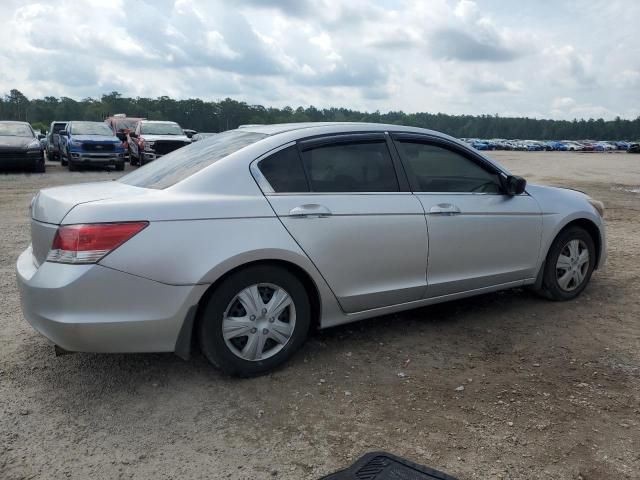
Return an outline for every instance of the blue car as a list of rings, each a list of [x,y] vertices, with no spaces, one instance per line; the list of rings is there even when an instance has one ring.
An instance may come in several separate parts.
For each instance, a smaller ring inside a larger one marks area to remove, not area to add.
[[[489,149],[489,145],[487,143],[477,140],[475,140],[471,142],[471,145],[474,149],[479,150],[487,150]]]
[[[567,151],[569,147],[565,144],[561,142],[557,141],[549,141],[545,142],[545,150],[560,151]]]
[[[70,121],[65,130],[60,131],[60,146],[61,164],[64,166],[68,165],[70,171],[74,171],[84,166],[114,166],[117,171],[124,171],[125,151],[121,141],[114,134],[110,127],[105,122]]]

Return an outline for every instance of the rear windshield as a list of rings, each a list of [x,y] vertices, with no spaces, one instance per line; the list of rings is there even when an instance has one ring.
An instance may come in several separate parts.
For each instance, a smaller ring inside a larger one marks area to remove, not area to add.
[[[183,180],[223,158],[268,136],[263,134],[238,130],[232,130],[210,137],[174,151],[146,165],[119,179],[120,182],[130,185],[144,188],[165,189]]]
[[[53,131],[54,133],[58,133],[60,131],[65,129],[66,125],[66,123],[54,123],[53,127]]]

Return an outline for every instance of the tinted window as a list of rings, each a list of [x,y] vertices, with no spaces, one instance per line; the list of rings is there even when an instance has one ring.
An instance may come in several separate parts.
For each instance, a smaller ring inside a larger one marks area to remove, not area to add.
[[[236,130],[232,130],[217,135],[176,150],[150,163],[119,179],[122,183],[145,188],[163,189],[171,186],[181,181],[221,159],[241,149],[268,136],[264,134]]]
[[[317,192],[390,192],[399,190],[397,179],[391,158],[386,143],[382,141],[329,145],[314,148],[303,152],[303,163],[309,177],[311,190]]]
[[[275,192],[308,192],[308,187],[307,182],[296,146],[290,146],[264,159],[259,162],[259,169],[272,187]]]
[[[418,185],[419,192],[460,192],[499,193],[500,189],[497,175],[489,172],[471,160],[456,152],[438,146],[407,141],[396,141],[397,145],[401,155]]]

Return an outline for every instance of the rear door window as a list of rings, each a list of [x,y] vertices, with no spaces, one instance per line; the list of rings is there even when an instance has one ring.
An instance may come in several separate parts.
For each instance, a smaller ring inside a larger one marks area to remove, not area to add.
[[[386,142],[380,140],[347,143],[341,143],[322,145],[304,150],[302,154],[303,164],[309,179],[311,192],[396,192],[400,190],[393,163]]]

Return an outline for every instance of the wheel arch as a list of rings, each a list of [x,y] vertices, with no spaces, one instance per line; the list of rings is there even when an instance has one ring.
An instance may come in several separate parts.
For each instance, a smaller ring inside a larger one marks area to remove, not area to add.
[[[594,269],[595,270],[599,268],[603,252],[602,250],[603,240],[600,229],[594,221],[584,217],[579,217],[569,221],[559,228],[547,246],[544,252],[544,256],[535,281],[533,285],[535,290],[541,288],[548,255],[551,248],[557,238],[567,229],[576,226],[584,229],[591,237],[593,239],[596,250],[596,261]]]
[[[588,232],[593,240],[596,248],[596,261],[594,269],[598,269],[602,253],[602,243],[603,241],[600,229],[594,222],[586,218],[578,218],[569,222],[561,228],[554,238],[554,240],[564,231],[569,228],[576,226],[581,228]]]
[[[206,301],[219,286],[230,276],[237,272],[250,267],[262,265],[278,266],[287,270],[298,278],[303,284],[309,296],[312,317],[311,322],[312,328],[319,328],[321,316],[321,303],[320,290],[310,274],[302,267],[288,260],[270,258],[251,261],[241,264],[229,269],[217,278],[202,295],[197,304],[192,307],[188,312],[176,342],[175,354],[184,359],[188,359],[196,343],[197,327],[202,317],[202,312]]]

